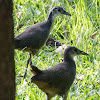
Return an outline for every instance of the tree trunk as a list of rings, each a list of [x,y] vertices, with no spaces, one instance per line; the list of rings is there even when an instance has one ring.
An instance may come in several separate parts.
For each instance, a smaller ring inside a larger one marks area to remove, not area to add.
[[[12,0],[0,0],[0,100],[14,100],[15,98],[15,73],[14,58],[14,49],[13,45],[14,41],[14,30],[13,32],[14,28],[13,19],[12,13],[13,11],[13,5]]]

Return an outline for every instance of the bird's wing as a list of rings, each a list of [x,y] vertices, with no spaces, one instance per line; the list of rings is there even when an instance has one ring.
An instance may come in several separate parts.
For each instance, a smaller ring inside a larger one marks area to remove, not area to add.
[[[14,39],[19,41],[18,43],[16,40],[15,47],[18,48],[23,48],[28,47],[36,49],[39,49],[45,42],[48,36],[49,31],[48,30],[47,28],[43,29],[41,28],[42,24],[43,23],[39,24],[38,24],[34,26],[34,25],[25,30],[24,32],[18,35],[18,36]]]
[[[57,65],[50,68],[46,70],[42,71],[42,73],[36,75],[31,78],[31,81],[36,84],[39,88],[48,93],[49,93],[49,89],[51,92],[51,87],[53,92],[54,91],[56,92],[54,93],[58,93],[62,94],[66,92],[66,89],[70,89],[69,88],[71,85],[75,77],[75,73],[76,69],[74,68],[70,68],[71,66],[70,67],[68,63],[61,63]],[[60,93],[59,91],[60,88]]]
[[[43,72],[35,76],[33,76],[34,81],[37,81],[42,82],[40,81],[46,82],[51,84],[55,84],[54,85],[59,83],[59,85],[63,83],[62,82],[66,83],[67,82],[74,79],[76,70],[75,68],[69,68],[71,67],[67,64],[69,63],[61,63],[57,65],[50,68],[46,70],[42,71]]]
[[[32,76],[35,78],[32,78],[36,81],[40,81],[49,82],[53,82],[51,81],[55,82],[54,81],[59,79],[60,81],[62,79],[65,74],[66,74],[65,78],[67,75],[67,70],[68,70],[66,66],[66,64],[62,63],[60,64],[59,64],[50,68],[47,70],[42,71],[42,73],[35,75],[37,76]]]
[[[22,33],[18,35],[15,39],[15,47],[18,48],[23,48],[27,46],[27,47],[34,46],[35,47],[38,40],[39,40],[38,37],[39,39],[38,35],[38,31],[33,27],[30,27],[27,29]]]

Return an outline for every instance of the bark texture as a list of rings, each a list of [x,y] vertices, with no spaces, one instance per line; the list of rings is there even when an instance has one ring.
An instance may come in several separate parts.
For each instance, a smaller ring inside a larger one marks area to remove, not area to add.
[[[12,17],[13,9],[13,5],[12,0],[0,0],[0,100],[14,100],[15,98],[15,72],[14,57],[14,49],[13,45],[14,41],[14,33],[13,29],[14,31],[13,16]]]

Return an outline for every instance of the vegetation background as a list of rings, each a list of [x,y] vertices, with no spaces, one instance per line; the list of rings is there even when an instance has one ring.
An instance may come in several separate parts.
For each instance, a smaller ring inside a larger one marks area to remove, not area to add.
[[[89,53],[89,56],[81,56],[75,57],[76,65],[77,66],[76,73],[76,77],[74,82],[70,89],[68,97],[68,100],[100,100],[100,0],[15,0],[13,1],[14,5],[14,11],[13,9],[14,17],[14,28],[15,36],[16,36],[32,25],[39,22],[44,21],[47,17],[49,13],[50,10],[55,6],[62,6],[67,12],[71,13],[72,17],[66,16],[60,16],[56,18],[53,29],[50,34],[49,37],[54,38],[52,39],[58,40],[62,43],[64,43],[68,46],[72,44],[70,42],[72,39],[73,43],[72,45],[77,47],[82,50]],[[16,100],[46,100],[46,94],[40,90],[38,88],[35,84],[31,84],[31,80],[32,74],[30,71],[30,66],[29,66],[26,79],[25,80],[24,79],[17,76],[24,75],[25,70],[27,61],[29,57],[28,53],[26,53],[22,51],[15,50],[15,55],[16,75]],[[61,62],[58,58],[63,58],[63,54],[61,53],[56,53],[55,50],[58,47],[52,47],[44,45],[39,51],[32,59],[33,65],[37,66],[39,69],[43,70],[55,65]],[[51,100],[61,100],[61,97],[56,96]],[[66,39],[65,34],[67,34],[67,38]]]

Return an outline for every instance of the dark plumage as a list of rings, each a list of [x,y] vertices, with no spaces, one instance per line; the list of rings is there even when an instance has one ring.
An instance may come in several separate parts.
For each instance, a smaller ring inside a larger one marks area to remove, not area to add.
[[[61,15],[67,15],[72,16],[61,7],[57,6],[58,7],[54,7],[49,14],[48,18],[44,21],[36,24],[32,26],[27,29],[22,33],[15,38],[15,49],[17,49],[30,52],[31,54],[35,55],[42,46],[43,46],[47,39],[51,29],[53,26],[54,21],[56,17],[56,16]],[[27,63],[28,66],[29,60],[31,60],[31,55],[30,58]]]
[[[36,24],[32,26],[27,29],[22,33],[15,38],[15,49],[17,49],[27,51],[33,54],[33,55],[36,54],[37,51],[43,46],[47,39],[51,29],[53,25],[54,21],[56,17],[56,16],[64,14],[64,15],[68,15],[71,16],[70,14],[65,11],[62,7],[56,6],[58,7],[54,7],[49,14],[48,18],[46,18],[48,19],[44,21]]]
[[[46,70],[40,71],[42,70],[40,70],[36,67],[32,65],[31,64],[32,69],[32,73],[35,75],[31,78],[31,82],[35,83],[39,88],[47,94],[47,100],[49,100],[57,94],[64,97],[64,99],[62,100],[66,100],[67,98],[68,91],[74,80],[76,72],[76,67],[75,63],[73,59],[74,56],[82,54],[80,55],[88,55],[88,54],[82,51],[75,47],[71,46],[67,48],[64,53],[64,62],[56,65]]]

